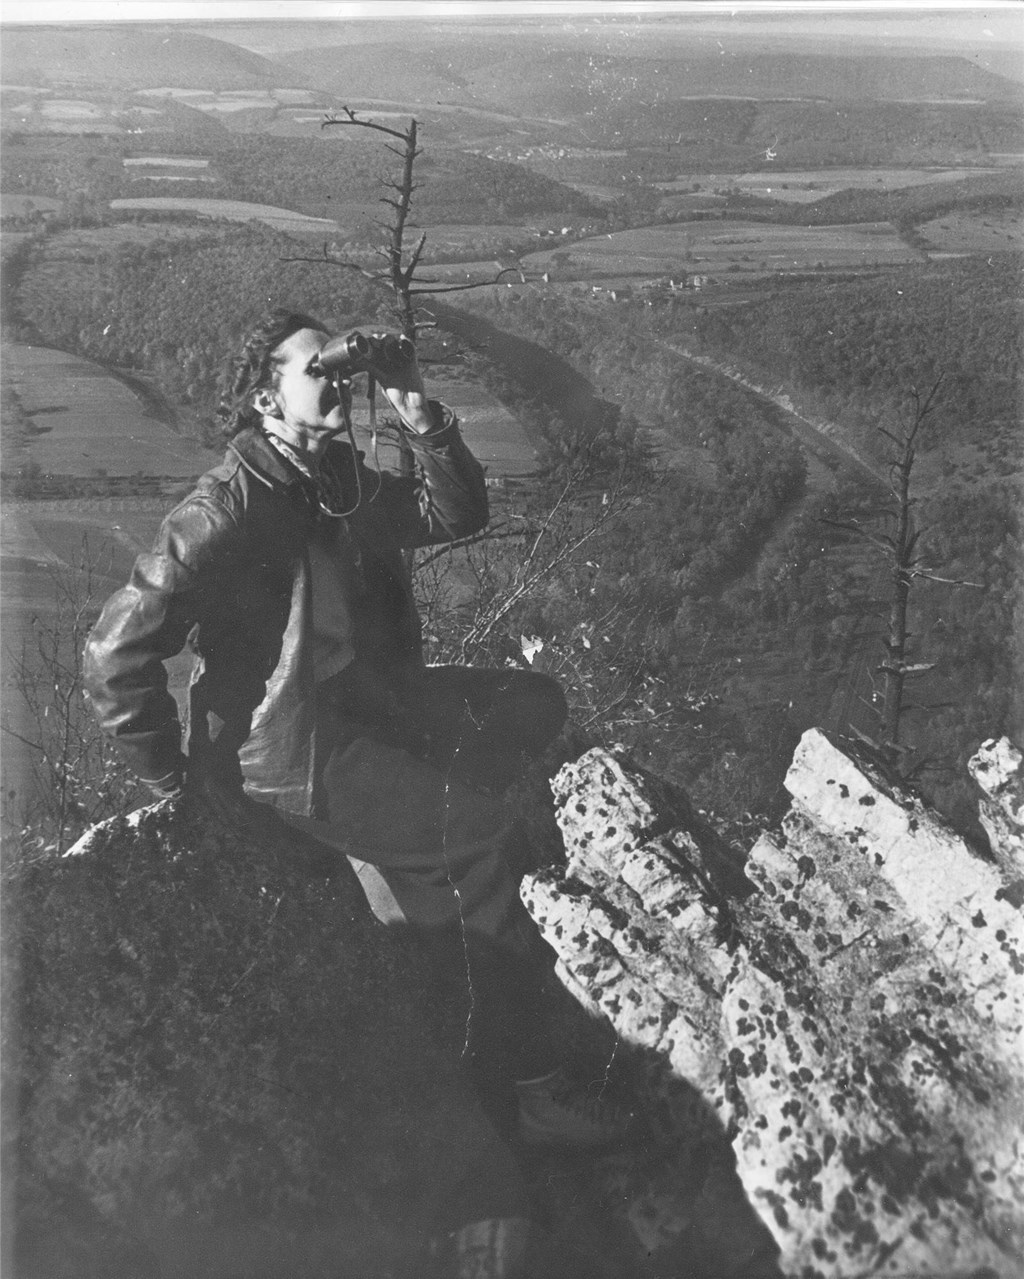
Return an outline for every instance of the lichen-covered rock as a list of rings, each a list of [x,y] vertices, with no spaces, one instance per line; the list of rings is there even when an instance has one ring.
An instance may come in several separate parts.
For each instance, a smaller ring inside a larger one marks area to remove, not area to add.
[[[557,811],[571,862],[569,878],[548,871],[528,879],[523,896],[558,955],[568,986],[610,1019],[621,1037],[644,1051],[655,1138],[667,1148],[698,1149],[718,1124],[730,1135],[743,1188],[777,1239],[786,1273],[802,1277],[970,1273],[982,1268],[1011,1279],[1024,1268],[1024,1083],[1021,1054],[1024,1001],[1021,917],[1007,895],[1007,874],[981,858],[923,803],[843,755],[819,732],[804,735],[786,781],[795,802],[779,833],[762,836],[748,856],[740,892],[722,892],[721,851],[702,848],[703,832],[666,828],[646,779],[600,750],[590,752],[559,775]],[[652,1239],[672,1235],[671,1195],[663,1182],[656,1197],[634,1180],[626,1196],[647,1204],[646,1230]]]
[[[994,856],[1006,873],[1015,879],[1024,880],[1024,760],[1020,751],[1006,738],[985,741],[968,763],[969,772],[983,792],[979,806],[979,818],[989,837]]]
[[[425,1017],[426,984],[369,911],[347,862],[269,819],[255,841],[201,813],[189,820],[163,805],[97,827],[65,858],[25,859],[10,867],[4,894],[17,905],[18,935],[5,937],[10,986],[17,995],[19,1037],[8,1044],[6,1066],[21,1087],[6,1116],[16,1133],[17,1214],[13,1229],[18,1275],[30,1279],[73,1273],[83,1279],[159,1274],[164,1279],[202,1275],[319,1279],[350,1273],[364,1279],[418,1279],[429,1271],[428,1244],[464,1222],[521,1214],[523,1194],[517,1169]]]

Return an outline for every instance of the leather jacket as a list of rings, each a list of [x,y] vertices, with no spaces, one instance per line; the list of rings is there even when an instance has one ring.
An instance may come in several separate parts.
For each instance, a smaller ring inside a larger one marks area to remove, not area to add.
[[[166,516],[152,551],[138,557],[128,584],[108,600],[85,647],[85,694],[99,722],[141,778],[153,781],[184,771],[181,724],[163,663],[190,644],[196,655],[188,701],[188,767],[208,767],[229,783],[242,782],[252,797],[302,815],[311,813],[315,763],[316,709],[309,546],[323,515],[306,480],[252,427],[231,439],[223,462],[200,478],[194,491]],[[341,486],[347,527],[367,630],[360,645],[377,667],[395,677],[423,667],[420,624],[400,551],[469,536],[487,525],[488,505],[482,469],[462,440],[453,413],[432,401],[436,427],[423,436],[406,431],[418,467],[415,476],[401,477],[369,470],[347,442],[332,442],[321,464],[333,470]]]

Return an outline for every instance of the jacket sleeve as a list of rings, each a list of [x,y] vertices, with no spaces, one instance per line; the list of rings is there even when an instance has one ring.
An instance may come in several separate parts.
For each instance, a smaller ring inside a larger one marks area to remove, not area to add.
[[[386,506],[386,514],[401,547],[413,548],[468,537],[484,528],[489,518],[488,499],[482,467],[463,441],[455,414],[438,401],[430,401],[436,427],[423,435],[404,429],[403,434],[413,451],[418,474],[410,477],[387,476],[380,495]]]
[[[127,585],[108,600],[86,643],[84,654],[84,695],[104,732],[116,743],[135,773],[147,781],[182,772],[181,727],[174,698],[169,691],[164,661],[182,651],[194,627],[207,619],[219,595],[218,584],[239,548],[240,534],[234,517],[224,504],[211,494],[195,493],[165,518],[152,551],[138,557]]]

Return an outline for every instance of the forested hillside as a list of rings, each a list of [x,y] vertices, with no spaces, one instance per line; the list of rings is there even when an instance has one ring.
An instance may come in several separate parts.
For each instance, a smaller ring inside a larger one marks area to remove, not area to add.
[[[388,164],[378,139],[340,125],[328,140],[228,133],[213,121],[207,126],[175,139],[174,155],[200,156],[210,162],[201,182],[141,179],[137,170],[124,166],[123,159],[152,153],[153,139],[93,140],[86,150],[76,138],[57,138],[27,142],[12,137],[0,154],[0,178],[4,191],[53,196],[99,212],[113,198],[168,195],[231,199],[273,205],[318,217],[355,216],[363,221],[379,220],[382,180],[388,176]],[[517,165],[453,150],[424,153],[417,165],[416,215],[421,221],[485,224],[510,220],[601,216],[588,198],[569,187]],[[208,117],[190,112],[205,124]]]
[[[754,576],[733,578],[719,538],[740,536],[746,522],[734,489],[710,528],[693,527],[693,511],[723,489],[722,438],[769,442],[757,402],[688,364],[682,352],[703,336],[703,348],[734,364],[756,351],[748,366],[766,386],[797,388],[820,413],[846,422],[884,465],[884,443],[875,428],[897,425],[912,385],[927,389],[942,374],[937,411],[924,434],[917,486],[924,562],[940,577],[972,586],[919,581],[913,596],[913,639],[920,659],[937,664],[914,699],[934,708],[908,715],[908,738],[921,757],[946,766],[932,777],[949,780],[948,764],[963,759],[990,732],[1020,733],[1024,723],[1019,673],[1024,668],[1021,503],[1019,296],[1013,272],[980,262],[793,291],[746,306],[703,309],[593,306],[531,293],[498,292],[472,303],[496,322],[560,353],[621,401],[660,439],[707,447],[718,469],[712,485],[697,483],[698,502],[687,474],[649,509],[641,522],[649,553],[631,572],[659,579],[675,604],[675,639],[664,646],[670,662],[686,664],[709,643],[721,654],[762,653],[749,684],[735,671],[726,680],[722,714],[749,701],[744,733],[756,735],[776,712],[777,724],[797,723],[811,707],[823,723],[837,713],[833,728],[872,727],[871,711],[858,700],[871,692],[869,671],[882,659],[877,618],[884,603],[884,560],[851,560],[852,540],[820,521],[859,519],[870,529],[883,491],[847,476],[833,497],[809,504],[758,559]],[[672,544],[680,544],[687,571],[660,575]],[[836,675],[831,704],[818,681],[831,670]],[[772,699],[773,690],[795,697],[787,715]],[[753,472],[769,481],[770,470],[751,453]],[[949,788],[937,801],[949,810],[960,798]],[[769,451],[777,466],[786,454],[776,443]],[[722,730],[729,741],[737,738],[736,725]]]
[[[847,57],[748,50],[724,52],[720,43],[710,41],[703,51],[677,48],[675,56],[634,56],[579,49],[578,43],[549,31],[540,39],[488,40],[484,31],[471,41],[453,41],[440,32],[417,41],[307,49],[287,54],[282,61],[330,92],[405,99],[410,91],[428,91],[433,99],[504,110],[516,109],[528,116],[548,115],[608,121],[623,110],[635,111],[642,101],[652,107],[689,97],[792,100],[798,98],[897,100],[1013,99],[1018,87],[957,57]]]
[[[600,520],[602,492],[625,507],[504,615],[474,659],[504,662],[525,634],[543,641],[544,661],[567,685],[577,720],[627,743],[661,770],[690,776],[696,795],[725,816],[772,810],[796,733],[811,725],[871,727],[871,672],[879,659],[874,618],[884,591],[884,567],[821,519],[871,518],[880,501],[878,486],[837,463],[835,491],[807,492],[805,459],[766,400],[686,358],[689,350],[740,366],[763,384],[780,385],[866,442],[877,424],[891,422],[908,388],[943,377],[940,410],[929,425],[920,473],[926,556],[939,575],[975,585],[915,587],[913,630],[921,659],[936,663],[923,699],[945,707],[913,717],[908,739],[938,766],[935,796],[948,811],[964,803],[964,793],[949,781],[984,736],[1020,728],[1014,623],[1022,618],[1015,411],[1020,391],[1019,307],[1009,259],[998,270],[983,261],[902,270],[873,278],[789,288],[739,306],[609,305],[522,285],[463,296],[462,318],[438,308],[442,323],[473,330],[465,308],[538,344],[536,360],[476,357],[482,378],[546,437],[550,479],[522,498],[515,519],[539,517],[567,476],[584,472],[584,487],[564,511],[566,538]],[[215,370],[241,327],[269,301],[299,304],[339,329],[369,319],[383,299],[354,273],[285,261],[295,245],[268,231],[247,227],[191,239],[61,256],[61,236],[43,237],[25,253],[17,304],[44,341],[156,374],[169,396],[187,401],[198,426],[210,421]],[[559,360],[585,374],[604,403],[585,414],[551,407]],[[436,658],[460,657],[464,603],[448,622],[430,626]],[[517,565],[518,551],[498,544],[477,571],[481,582],[500,583]]]
[[[87,26],[6,26],[0,60],[0,73],[5,84],[74,86],[85,85],[137,89],[168,86],[232,89],[306,83],[298,70],[285,71],[263,57],[216,38],[168,28],[98,24]]]
[[[198,433],[212,429],[217,371],[243,328],[268,305],[289,305],[312,312],[340,330],[374,315],[382,299],[360,275],[311,263],[282,266],[281,257],[296,253],[295,243],[257,224],[211,233],[199,239],[159,239],[146,246],[128,243],[110,251],[62,252],[59,237],[28,250],[18,301],[20,316],[50,343],[103,362],[147,372],[158,379],[170,399],[190,405]]]
[[[984,456],[993,476],[1016,472],[1022,463],[1019,418],[1024,369],[1020,337],[1024,309],[1020,262],[1013,254],[989,259],[976,258],[934,266],[911,266],[872,278],[775,293],[769,290],[748,305],[699,311],[692,329],[700,350],[754,370],[760,379],[785,385],[828,417],[840,420],[862,448],[877,451],[879,441],[875,428],[880,416],[903,402],[912,385],[924,389],[942,377],[942,394],[929,431],[921,444],[924,451],[942,450],[955,467],[956,450],[969,448]]]

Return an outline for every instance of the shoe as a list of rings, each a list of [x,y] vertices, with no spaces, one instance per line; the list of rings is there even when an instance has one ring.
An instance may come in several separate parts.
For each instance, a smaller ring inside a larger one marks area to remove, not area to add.
[[[588,1149],[627,1144],[637,1138],[636,1118],[633,1113],[608,1100],[590,1095],[584,1087],[569,1080],[561,1069],[537,1080],[517,1082],[515,1086],[518,1100],[518,1139],[523,1145]]]

